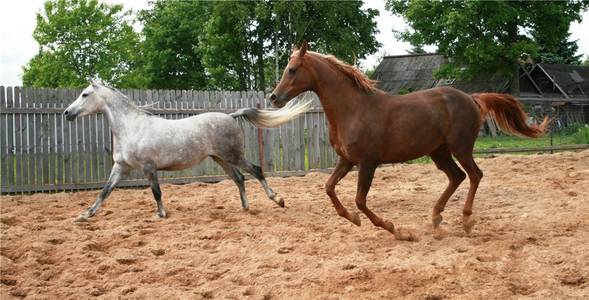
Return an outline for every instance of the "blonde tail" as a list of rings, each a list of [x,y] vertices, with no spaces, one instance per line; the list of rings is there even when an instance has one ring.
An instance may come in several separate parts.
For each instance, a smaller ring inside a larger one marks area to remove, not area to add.
[[[254,108],[244,108],[230,114],[233,118],[242,117],[257,127],[262,128],[273,128],[292,120],[311,109],[312,100],[305,101],[290,101],[283,107],[277,110],[265,110]]]

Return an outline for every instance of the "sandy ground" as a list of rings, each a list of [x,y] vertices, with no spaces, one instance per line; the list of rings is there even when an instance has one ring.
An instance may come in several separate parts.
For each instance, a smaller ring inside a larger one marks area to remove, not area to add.
[[[390,233],[374,227],[362,214],[362,226],[358,227],[337,216],[323,189],[328,174],[313,173],[297,178],[269,178],[270,185],[285,198],[287,207],[283,209],[268,201],[257,182],[249,180],[247,186],[251,208],[249,212],[241,211],[236,187],[228,180],[215,184],[163,185],[164,202],[170,218],[161,220],[155,218],[155,206],[150,190],[116,190],[90,223],[74,224],[73,219],[94,201],[97,191],[1,197],[0,299],[25,298],[29,299],[142,298],[176,299],[221,298],[282,299],[305,298],[338,299],[387,298],[434,299],[579,298],[589,299],[589,151],[535,156],[503,156],[477,160],[485,174],[474,207],[478,221],[470,235],[462,233],[461,210],[468,187],[467,180],[449,201],[441,232],[433,232],[429,221],[432,205],[446,185],[446,176],[432,165],[399,165],[379,168],[367,204],[377,213],[419,236],[418,242],[396,241]],[[357,211],[353,203],[357,173],[352,171],[337,187],[342,203],[352,211]]]

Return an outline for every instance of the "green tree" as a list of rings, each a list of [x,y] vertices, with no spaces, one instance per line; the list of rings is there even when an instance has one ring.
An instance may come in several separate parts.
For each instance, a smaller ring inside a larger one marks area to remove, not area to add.
[[[263,63],[263,59],[258,62],[260,54],[264,57],[263,40],[261,44],[257,36],[261,30],[256,13],[257,6],[264,6],[265,2],[237,2],[222,1],[214,3],[210,18],[206,24],[204,37],[200,47],[203,53],[203,62],[211,78],[211,85],[221,89],[239,90],[256,89],[254,76],[255,64]]]
[[[151,4],[153,8],[139,12],[139,18],[143,25],[144,40],[142,44],[141,71],[146,80],[146,84],[151,88],[170,89],[203,89],[207,87],[208,79],[202,61],[202,54],[199,47],[204,30],[205,22],[209,18],[211,2],[195,1],[167,1],[159,0]]]
[[[577,41],[569,41],[567,35],[567,38],[559,42],[555,45],[553,47],[549,47],[547,43],[543,41],[541,37],[534,38],[537,42],[539,47],[536,62],[540,63],[555,64],[568,64],[577,65],[581,64],[582,54],[577,55],[576,53],[578,49]]]
[[[43,12],[37,14],[37,23],[33,36],[40,46],[39,52],[24,68],[23,83],[27,86],[61,87],[82,86],[87,84],[87,76],[97,76],[118,86],[127,87],[139,85],[140,77],[132,71],[134,67],[135,49],[138,42],[138,35],[134,32],[128,19],[129,13],[123,11],[122,5],[110,5],[101,3],[96,0],[50,0],[45,2]]]
[[[371,9],[363,10],[361,1],[330,2],[326,1],[256,1],[254,2],[215,2],[205,29],[205,37],[200,45],[203,55],[203,62],[214,86],[225,89],[266,89],[270,78],[275,78],[274,74],[286,64],[292,46],[300,44],[304,40],[309,41],[313,50],[334,55],[350,63],[354,63],[372,53],[376,52],[380,45],[375,39],[376,25],[375,18],[379,12]]]
[[[372,9],[362,10],[363,1],[276,1],[273,5],[273,10],[275,17],[277,40],[279,46],[289,50],[294,45],[300,44],[304,40],[308,41],[313,50],[332,54],[349,63],[356,64],[358,60],[364,58],[368,55],[376,52],[381,45],[374,37],[378,31],[375,19],[379,14],[378,10]]]
[[[23,69],[24,69],[22,80],[24,86],[45,87],[76,87],[88,83],[80,78],[73,67],[68,63],[65,57],[49,52],[41,51],[31,59]]]
[[[411,48],[412,49],[406,50],[407,53],[412,55],[417,54],[425,54],[426,52],[424,48],[420,45],[416,45]]]
[[[446,55],[451,60],[437,72],[436,77],[470,78],[476,74],[501,73],[512,76],[511,85],[511,93],[519,94],[519,81],[517,77],[518,62],[522,55],[528,55],[536,59],[540,46],[531,36],[540,37],[549,50],[568,36],[568,30],[571,22],[581,20],[580,12],[587,8],[589,2],[576,0],[570,1],[413,1],[399,1],[387,0],[386,6],[388,10],[405,18],[412,29],[398,33],[399,37],[415,46],[436,45],[439,53]]]

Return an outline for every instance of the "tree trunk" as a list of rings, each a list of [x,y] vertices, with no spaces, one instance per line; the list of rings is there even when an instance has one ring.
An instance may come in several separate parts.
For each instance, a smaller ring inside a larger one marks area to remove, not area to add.
[[[520,89],[519,70],[519,66],[516,62],[513,69],[513,73],[510,80],[510,94],[517,97],[520,95]]]
[[[512,62],[512,75],[510,81],[510,91],[509,89],[510,94],[516,97],[520,95],[519,72],[519,68],[518,57],[513,57],[515,58],[511,58]],[[517,22],[515,21],[508,24],[508,42],[511,49],[515,43],[517,43],[518,36],[517,33]]]
[[[258,81],[259,85],[258,85],[257,89],[265,92],[266,86],[265,78],[264,61],[264,49],[263,45],[264,39],[261,33],[258,33],[258,42],[259,44],[257,48],[258,52],[257,55],[258,77]]]

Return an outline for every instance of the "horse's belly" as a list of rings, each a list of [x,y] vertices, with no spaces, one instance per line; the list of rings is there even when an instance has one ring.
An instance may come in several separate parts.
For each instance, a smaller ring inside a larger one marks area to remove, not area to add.
[[[422,157],[430,154],[441,145],[441,142],[424,141],[420,143],[408,143],[404,145],[400,145],[389,147],[383,156],[382,161],[384,163],[393,163],[404,162]]]
[[[164,158],[160,158],[156,161],[157,169],[170,171],[181,170],[186,169],[198,164],[204,160],[208,155],[204,152],[197,152],[199,153],[188,151],[177,152],[179,153],[169,155],[169,156]]]
[[[338,155],[355,164],[365,160],[374,161],[381,163],[393,163],[409,161],[429,154],[441,145],[441,140],[425,139],[410,139],[406,140],[402,143],[394,142],[394,139],[382,138],[381,139],[365,140],[355,143],[349,143],[341,145],[337,144],[332,145]]]

